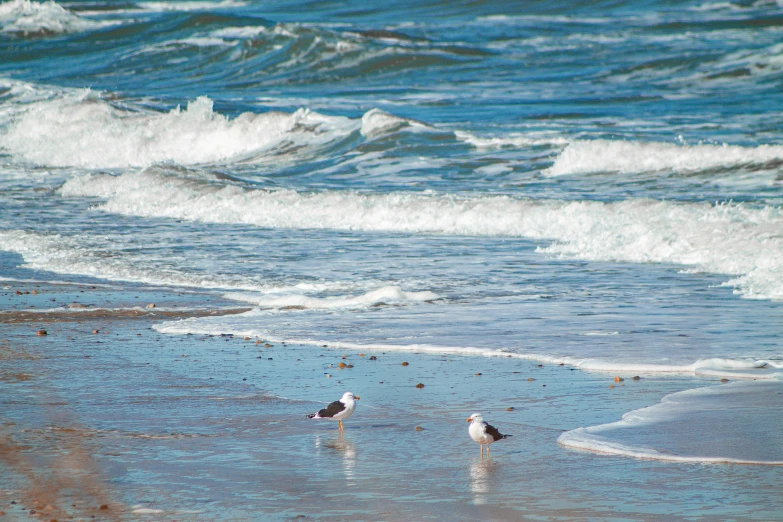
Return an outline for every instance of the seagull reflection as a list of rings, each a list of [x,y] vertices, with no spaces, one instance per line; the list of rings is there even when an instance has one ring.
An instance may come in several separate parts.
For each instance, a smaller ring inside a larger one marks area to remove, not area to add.
[[[482,460],[475,460],[471,465],[470,472],[471,484],[471,488],[474,495],[474,504],[479,505],[487,504],[487,499],[486,495],[490,492],[490,474],[497,468],[497,464],[490,460]]]
[[[350,480],[354,478],[354,469],[356,461],[356,449],[354,443],[344,436],[342,431],[335,437],[323,437],[319,434],[315,439],[315,444],[317,452],[321,448],[325,448],[332,452],[336,452],[342,457],[343,467],[346,479]]]

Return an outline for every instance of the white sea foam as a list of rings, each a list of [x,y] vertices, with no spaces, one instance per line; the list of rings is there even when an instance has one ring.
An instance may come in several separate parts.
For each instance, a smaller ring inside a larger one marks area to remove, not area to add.
[[[148,165],[170,162],[186,165],[226,162],[284,161],[288,154],[308,155],[357,132],[373,137],[407,127],[425,128],[423,125],[376,110],[371,110],[361,119],[327,116],[305,109],[293,112],[244,113],[232,119],[213,111],[211,99],[199,97],[183,110],[178,107],[167,113],[125,110],[105,102],[94,92],[87,90],[80,93],[67,92],[56,99],[31,103],[16,112],[13,121],[0,136],[0,145],[21,160],[47,166],[73,166],[91,168],[111,168]]]
[[[39,2],[28,0],[11,0],[0,4],[0,32],[8,34],[27,35],[38,35],[72,33],[96,29],[120,23],[115,21],[99,21],[83,18],[74,14],[60,6],[53,1]]]
[[[670,171],[686,173],[718,168],[737,167],[783,161],[783,145],[763,145],[756,147],[702,144],[696,145],[680,145],[669,143],[634,142],[607,140],[580,140],[570,143],[556,159],[552,166],[544,171],[544,175],[553,176],[608,172],[625,173],[634,173],[664,171]]]
[[[220,38],[208,37],[192,37],[176,41],[180,44],[198,47],[211,47],[218,46],[218,47],[226,45],[226,41]]]
[[[366,137],[374,137],[380,135],[398,131],[404,128],[429,128],[424,125],[415,121],[395,116],[379,109],[373,109],[363,114],[361,122],[361,134]]]
[[[458,140],[465,142],[479,149],[490,148],[519,148],[545,146],[563,146],[568,145],[569,141],[565,138],[558,136],[549,136],[545,135],[541,136],[516,134],[511,134],[500,137],[493,137],[489,138],[479,137],[467,132],[461,131],[456,131],[455,135]]]
[[[639,362],[621,362],[605,359],[555,355],[538,352],[526,352],[519,348],[490,348],[478,346],[460,346],[417,343],[361,342],[310,337],[299,335],[286,335],[264,326],[274,312],[257,309],[245,313],[219,317],[193,318],[158,323],[152,328],[163,333],[183,335],[187,334],[208,335],[229,334],[263,338],[273,342],[280,342],[345,350],[457,355],[479,357],[497,357],[539,362],[556,365],[563,365],[595,372],[651,375],[660,374],[709,375],[715,377],[728,376],[733,379],[781,379],[783,372],[769,371],[770,361],[720,358],[704,359],[684,364],[647,363],[643,361],[644,355],[638,355]],[[274,324],[279,322],[275,319],[271,319]]]
[[[266,288],[262,291],[248,292],[228,292],[222,296],[227,299],[257,305],[263,301],[281,299],[292,299],[307,298],[308,295],[322,293],[341,293],[364,290],[372,285],[378,286],[371,281],[358,282],[348,281],[332,281],[328,282],[305,282],[287,286],[278,286]]]
[[[190,1],[164,2],[158,1],[140,2],[136,4],[146,10],[153,11],[193,11],[222,9],[240,7],[246,5],[246,2],[235,0],[225,0],[221,1]]]
[[[262,25],[257,26],[229,27],[213,31],[209,34],[214,37],[226,40],[241,40],[253,38],[261,34],[268,32],[269,28]]]
[[[783,239],[779,236],[783,221],[783,211],[777,207],[751,208],[736,204],[673,203],[664,201],[630,200],[613,203],[591,202],[535,201],[500,196],[470,197],[400,193],[370,195],[336,191],[309,193],[281,190],[246,189],[233,185],[217,186],[148,170],[119,176],[92,174],[70,178],[59,191],[64,197],[86,196],[106,198],[97,208],[104,211],[128,215],[171,218],[222,223],[241,223],[273,228],[330,229],[431,233],[486,236],[512,236],[556,240],[541,252],[587,260],[671,263],[685,265],[701,271],[735,276],[727,284],[734,286],[747,298],[783,299]]]
[[[783,412],[783,382],[776,381],[746,382],[695,389],[668,395],[657,405],[627,413],[617,422],[572,430],[562,434],[557,440],[561,445],[584,450],[637,458],[679,462],[724,463],[783,465],[780,439],[779,420]]]
[[[518,25],[524,25],[533,24],[538,25],[543,23],[591,25],[598,25],[618,22],[618,18],[606,18],[578,16],[556,15],[488,15],[477,17],[476,23],[484,24],[487,23],[495,24],[500,23]]]
[[[363,308],[385,304],[401,304],[415,302],[431,301],[440,298],[437,294],[428,291],[416,292],[405,292],[398,286],[385,286],[367,292],[357,296],[347,297],[328,297],[322,298],[299,294],[280,295],[280,292],[266,294],[262,296],[243,294],[227,294],[226,297],[238,300],[244,300],[257,305],[262,308],[278,308],[326,309],[349,308]]]

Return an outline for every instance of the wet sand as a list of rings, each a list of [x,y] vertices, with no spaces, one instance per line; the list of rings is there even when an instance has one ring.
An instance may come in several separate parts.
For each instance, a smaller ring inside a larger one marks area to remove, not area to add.
[[[627,411],[655,404],[667,393],[719,383],[717,379],[664,375],[614,383],[612,376],[517,360],[377,352],[365,354],[226,336],[166,336],[150,328],[158,319],[192,313],[235,312],[237,306],[206,295],[136,288],[6,283],[0,301],[0,507],[8,520],[285,520],[305,517],[322,520],[515,520],[535,517],[550,520],[783,519],[782,473],[775,467],[669,463],[594,454],[566,449],[555,442],[562,431],[618,420]],[[492,445],[491,459],[480,459],[478,446],[468,438],[466,417],[476,411],[513,438]],[[348,390],[363,397],[342,435],[334,423],[304,418]],[[112,311],[68,310],[74,301]],[[39,312],[54,301],[63,310]],[[340,370],[340,361],[354,366]]]

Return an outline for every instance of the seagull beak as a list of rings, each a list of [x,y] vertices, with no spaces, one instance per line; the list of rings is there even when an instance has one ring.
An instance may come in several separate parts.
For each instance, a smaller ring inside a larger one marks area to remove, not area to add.
[[[472,421],[472,417],[469,418],[468,419],[467,417],[466,422],[470,422]]]
[[[355,401],[356,400],[358,400],[361,398],[358,396],[354,396]]]

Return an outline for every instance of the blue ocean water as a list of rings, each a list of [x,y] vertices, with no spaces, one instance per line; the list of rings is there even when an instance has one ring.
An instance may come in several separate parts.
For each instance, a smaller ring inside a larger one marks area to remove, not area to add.
[[[776,2],[479,2],[403,1],[394,3],[269,1],[45,2],[10,0],[0,4],[0,247],[14,258],[2,275],[6,279],[121,282],[210,292],[255,308],[247,314],[162,322],[155,327],[165,333],[232,333],[313,345],[520,358],[566,364],[585,369],[775,379],[783,365],[780,343],[783,289],[783,98],[783,6]]]

